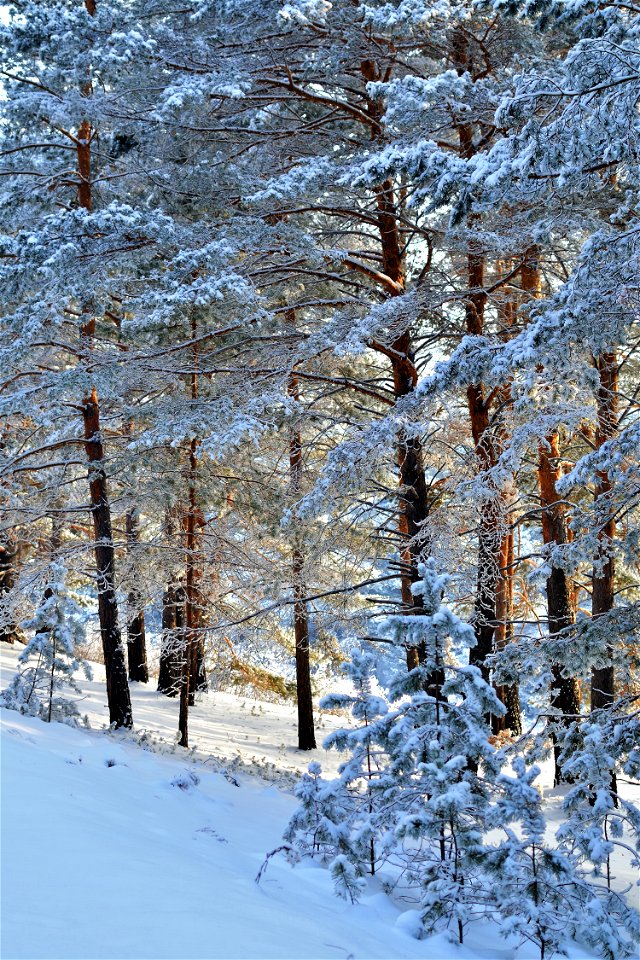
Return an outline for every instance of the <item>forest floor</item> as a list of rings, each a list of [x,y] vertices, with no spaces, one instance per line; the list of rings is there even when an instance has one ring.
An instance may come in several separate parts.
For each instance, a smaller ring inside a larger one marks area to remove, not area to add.
[[[328,871],[305,860],[293,867],[280,854],[271,858],[259,884],[255,880],[267,853],[277,848],[296,802],[290,790],[294,777],[313,759],[334,770],[339,759],[321,749],[308,754],[295,750],[295,709],[221,693],[206,695],[192,712],[190,727],[195,753],[173,746],[178,704],[139,684],[131,685],[136,734],[105,731],[106,700],[102,669],[96,666],[94,681],[82,685],[87,695],[82,705],[94,729],[74,729],[1,710],[2,764],[2,926],[0,954],[4,960],[195,960],[199,958],[335,958],[339,960],[422,958],[438,960],[528,960],[539,955],[535,946],[506,944],[491,925],[475,926],[464,946],[450,943],[446,934],[420,941],[413,937],[417,913],[393,902],[373,879],[359,905],[336,899]],[[13,673],[19,651],[5,648],[2,652],[2,688]],[[345,719],[323,714],[320,738]],[[572,960],[594,956],[576,945],[568,945]]]

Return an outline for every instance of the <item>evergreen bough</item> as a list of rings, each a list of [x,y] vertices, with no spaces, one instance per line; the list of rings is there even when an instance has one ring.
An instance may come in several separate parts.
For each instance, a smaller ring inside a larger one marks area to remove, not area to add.
[[[39,717],[49,723],[53,720],[77,725],[80,715],[75,700],[69,698],[68,693],[82,693],[73,675],[81,668],[88,680],[91,676],[90,667],[77,654],[77,647],[85,638],[84,626],[80,618],[79,608],[68,590],[66,569],[61,562],[53,562],[50,567],[48,582],[42,599],[32,618],[23,624],[24,630],[34,632],[18,660],[22,666],[2,695],[2,704],[23,714]]]
[[[597,799],[594,806],[578,782],[565,799],[569,818],[554,838],[544,814],[541,794],[535,782],[540,770],[517,754],[517,745],[498,749],[492,741],[490,718],[505,710],[478,667],[457,663],[450,652],[473,646],[474,631],[441,602],[448,578],[437,573],[433,560],[420,565],[421,581],[412,588],[424,605],[418,614],[391,616],[386,623],[399,651],[409,645],[420,650],[420,665],[407,672],[403,657],[397,656],[398,671],[382,696],[372,688],[380,656],[364,649],[345,667],[354,687],[353,694],[335,694],[323,699],[324,709],[351,708],[356,726],[332,732],[323,744],[348,753],[335,780],[324,780],[319,763],[312,763],[296,790],[300,804],[288,826],[286,837],[303,853],[327,861],[338,894],[354,903],[363,893],[369,876],[380,874],[386,891],[417,899],[423,936],[448,928],[461,943],[469,923],[481,919],[497,921],[504,937],[536,943],[543,959],[561,950],[569,937],[581,939],[610,959],[631,955],[639,921],[620,893],[596,878],[612,848],[588,846],[606,831],[621,833],[623,818],[630,827],[637,817],[628,803],[616,817],[609,787],[611,763],[594,748],[592,724],[581,727],[594,757],[599,753]],[[588,775],[579,765],[587,763],[594,787],[594,767],[583,748],[575,753],[570,769],[577,781]],[[629,741],[628,730],[618,727],[617,738]]]

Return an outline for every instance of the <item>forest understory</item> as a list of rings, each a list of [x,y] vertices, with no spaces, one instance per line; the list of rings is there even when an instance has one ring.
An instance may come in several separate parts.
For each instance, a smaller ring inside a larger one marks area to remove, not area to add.
[[[295,708],[228,693],[206,693],[199,700],[192,725],[195,748],[189,751],[174,744],[178,704],[138,683],[132,686],[132,704],[140,724],[133,734],[113,734],[103,728],[106,694],[103,672],[95,663],[93,680],[86,685],[78,707],[88,716],[92,729],[71,729],[2,710],[0,768],[3,784],[1,829],[3,902],[0,953],[7,960],[175,960],[188,957],[197,960],[298,960],[303,957],[390,960],[533,960],[538,948],[502,938],[495,923],[480,924],[462,948],[445,933],[418,940],[419,912],[403,897],[384,894],[380,878],[372,879],[358,905],[336,898],[330,876],[310,857],[292,866],[282,852],[270,859],[258,884],[256,879],[268,855],[282,846],[282,828],[297,806],[292,787],[305,770],[310,755],[286,746],[296,726]],[[540,781],[551,831],[561,822],[563,788],[554,788],[551,762],[544,765]],[[3,649],[0,659],[0,683],[6,687],[17,666],[17,651]],[[621,886],[633,884],[635,872],[625,856],[615,856],[612,870]],[[312,755],[333,776],[342,756],[318,749]],[[581,944],[566,942],[568,960],[590,960],[598,955]],[[321,722],[323,736],[345,722],[345,716],[324,715]],[[18,819],[32,824],[28,841],[14,826]],[[105,923],[104,903],[108,901],[110,922]],[[635,790],[625,788],[625,795],[633,800]]]
[[[22,900],[44,849],[47,869],[83,894],[78,850],[88,843],[108,854],[111,835],[136,836],[148,811],[150,828],[136,845],[135,890],[116,938],[103,942],[96,908],[82,914],[86,958],[152,956],[259,956],[259,929],[268,956],[431,956],[490,957],[521,957],[571,954],[621,960],[638,953],[640,818],[640,15],[626,0],[44,0],[6,0],[0,6],[0,650],[6,669],[0,694],[8,763],[2,794],[23,816],[3,814],[5,870],[2,920],[15,956],[72,949],[49,907],[32,937]],[[273,849],[257,893],[246,862],[223,857],[215,879],[205,856],[174,858],[166,838],[186,832],[221,790],[244,798],[228,821],[245,818],[251,870]],[[59,757],[81,746],[119,755],[109,775],[124,791],[98,796],[98,774],[85,782],[99,828],[76,835],[63,799],[85,788]],[[162,938],[134,931],[136,897],[160,907],[154,830],[176,913],[157,913]],[[178,785],[154,811],[147,775],[160,781],[184,762],[216,770]],[[215,937],[202,897],[209,888],[227,917],[247,919],[246,940]],[[110,926],[108,885],[122,885],[126,843],[114,868],[90,883]],[[289,920],[264,887],[275,873],[295,912]],[[260,819],[266,789],[248,776],[273,783],[264,837]],[[296,876],[303,876],[305,909],[296,917]],[[78,930],[73,894],[61,914]],[[322,923],[343,931],[332,947]]]

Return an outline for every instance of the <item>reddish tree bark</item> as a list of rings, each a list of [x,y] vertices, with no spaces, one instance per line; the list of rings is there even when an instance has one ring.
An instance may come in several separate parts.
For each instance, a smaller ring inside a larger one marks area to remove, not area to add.
[[[9,595],[15,584],[15,572],[17,553],[16,543],[11,539],[7,538],[0,545],[0,641],[11,644],[15,643],[16,639],[20,639],[20,632],[18,626],[13,621],[6,605]]]
[[[478,540],[476,595],[474,606],[473,620],[476,642],[470,653],[470,662],[479,666],[486,680],[491,677],[487,661],[495,650],[495,632],[497,624],[496,606],[501,572],[501,555],[505,535],[504,522],[504,500],[499,490],[487,494],[480,507]],[[487,474],[495,466],[497,454],[495,441],[490,428],[489,399],[486,395],[482,382],[467,386],[467,402],[478,473]],[[467,334],[480,337],[484,332],[484,316],[486,296],[483,292],[485,267],[484,258],[478,251],[471,251],[467,258],[468,295],[465,306],[465,321]],[[460,133],[462,153],[466,152],[467,131],[465,127]]]
[[[401,542],[401,595],[404,609],[409,613],[423,608],[422,597],[413,595],[411,587],[419,581],[418,564],[423,553],[424,524],[429,515],[430,502],[424,469],[422,446],[420,439],[401,430],[397,438],[397,458],[400,488],[398,530]],[[387,296],[400,296],[405,290],[405,268],[403,248],[398,223],[398,204],[392,178],[388,177],[375,190],[377,224],[382,262],[382,278]],[[404,331],[389,346],[373,341],[371,346],[390,360],[395,400],[400,400],[414,391],[418,378],[410,331]],[[380,140],[383,135],[382,119],[383,101],[367,99],[367,111],[372,121],[372,137]],[[367,83],[388,78],[388,71],[384,71],[372,59],[361,62],[361,73]],[[407,648],[407,667],[411,670],[425,659],[425,647]],[[441,670],[436,670],[429,680],[429,686],[437,696],[445,676]]]
[[[538,483],[542,508],[541,521],[543,540],[546,546],[567,544],[569,538],[566,504],[562,503],[557,492],[557,484],[562,475],[558,433],[552,431],[538,448]],[[549,635],[554,635],[570,627],[575,621],[575,610],[573,600],[573,585],[565,570],[553,565],[546,584]],[[551,706],[567,718],[580,712],[580,692],[576,678],[566,676],[557,664],[552,664],[553,686]],[[526,253],[521,271],[522,290],[530,298],[539,298],[541,289],[541,275],[539,249],[533,245]],[[554,734],[554,780],[556,784],[565,779],[559,762],[560,747]]]
[[[87,120],[83,120],[78,129],[76,144],[79,180],[78,187],[78,200],[81,207],[91,213],[93,205],[91,171],[91,140],[93,131],[90,124]]]
[[[508,527],[505,491],[496,488],[489,482],[479,513],[476,594],[472,620],[477,644],[470,650],[470,662],[480,668],[486,681],[490,680],[489,657],[512,637],[513,575],[513,536]],[[467,402],[478,475],[488,475],[496,463],[506,435],[504,424],[493,429],[491,410],[494,392],[486,393],[483,382],[469,384],[467,388]],[[465,304],[465,326],[468,336],[484,335],[487,296],[485,289],[485,256],[479,242],[471,240],[467,255],[466,270],[468,291]],[[521,727],[518,685],[507,686],[496,686],[496,692],[506,708],[505,717],[492,717],[494,731],[507,728],[517,733]],[[473,71],[468,32],[460,26],[452,32],[450,56],[454,67],[460,76]],[[468,123],[457,122],[459,154],[465,160],[471,159],[475,152],[472,126]],[[501,407],[508,408],[511,396],[510,385],[506,384],[497,394]],[[505,307],[503,336],[508,336],[507,327],[513,320],[514,303],[508,302]],[[471,233],[478,218],[472,215],[467,222]]]
[[[105,668],[110,721],[117,727],[131,727],[133,722],[124,653],[118,622],[118,613],[115,589],[115,560],[106,475],[104,467],[104,453],[100,431],[99,410],[96,392],[94,389],[83,405],[85,449],[89,466],[89,481],[92,519],[94,528],[99,617]]]
[[[512,492],[505,489],[502,498],[505,521],[499,553],[499,574],[496,590],[496,629],[494,639],[496,651],[503,649],[513,640],[514,554],[514,536],[512,510],[514,497]],[[493,728],[495,733],[506,730],[517,736],[522,733],[521,709],[518,683],[496,685],[496,694],[506,709],[503,717],[493,717]],[[507,291],[498,305],[499,335],[505,342],[511,338],[517,315],[517,301],[512,292]],[[498,428],[498,444],[501,453],[509,442],[508,418],[512,407],[512,383],[507,381],[498,392],[498,407],[501,411]],[[510,272],[514,264],[498,262],[498,272],[500,279]]]
[[[568,542],[567,508],[557,495],[557,483],[561,476],[559,441],[558,433],[547,435],[546,442],[539,447],[538,478],[542,509],[542,532],[545,545],[564,544]],[[575,621],[575,613],[572,601],[573,591],[571,581],[564,569],[553,565],[546,584],[549,635],[553,636],[569,628]],[[580,712],[580,693],[577,679],[567,676],[557,665],[552,665],[554,690],[551,700],[552,707],[568,719],[560,722],[570,723],[569,717],[573,717]],[[559,760],[560,748],[554,735],[555,785],[565,779]]]
[[[399,433],[397,443],[397,456],[400,488],[398,518],[398,532],[401,544],[401,589],[404,609],[410,611],[422,607],[421,599],[412,595],[411,586],[419,580],[417,565],[423,549],[420,543],[423,524],[429,513],[429,495],[424,473],[420,439]],[[374,225],[379,236],[381,266],[375,269],[349,258],[344,261],[347,266],[365,275],[388,296],[400,296],[405,290],[404,239],[400,233],[398,221],[399,210],[393,179],[388,177],[372,190],[376,210],[362,219]],[[370,341],[369,346],[390,361],[395,399],[400,399],[413,391],[418,380],[410,334],[407,330],[388,342]],[[365,86],[353,104],[344,100],[335,100],[335,109],[344,116],[362,123],[369,130],[373,140],[384,143],[383,104],[381,99],[370,97]],[[360,74],[366,85],[373,81],[390,79],[396,52],[388,50],[392,55],[384,65],[383,45],[376,44],[376,55],[380,54],[382,64],[373,59],[363,57],[359,64]],[[298,97],[303,101],[318,102],[317,93],[295,80],[290,69],[286,66],[283,79],[265,78],[265,85],[288,91],[291,97]],[[425,650],[407,650],[407,661],[409,668],[419,663]],[[350,215],[354,213],[336,208],[331,211],[335,216]],[[327,104],[327,97],[322,97],[321,103]]]
[[[500,552],[500,574],[497,585],[496,598],[496,621],[495,644],[496,650],[501,650],[513,640],[513,581],[514,559],[514,535],[512,529],[502,540]],[[516,736],[522,733],[521,712],[518,683],[497,685],[496,693],[505,707],[505,716],[493,718],[493,729],[496,733],[506,729]]]
[[[307,605],[304,599],[306,593],[304,576],[305,562],[301,538],[298,531],[294,529],[294,544],[292,554],[292,578],[294,601],[293,607],[296,669],[296,685],[298,720],[298,746],[300,750],[311,750],[316,748],[310,666],[309,626]],[[292,492],[294,496],[300,494],[303,466],[302,461],[302,440],[300,428],[295,427],[290,430],[289,441],[289,472]],[[289,374],[287,389],[289,396],[297,402],[299,399],[299,385],[295,370]]]
[[[188,506],[185,520],[186,582],[185,613],[186,617],[179,718],[180,745],[188,747],[188,709],[195,704],[195,691],[202,685],[206,686],[206,677],[204,673],[204,641],[199,630],[201,598],[199,589],[201,557],[197,549],[198,527],[203,525],[203,519],[197,503],[198,441],[195,436],[190,440],[188,464]],[[193,311],[191,325],[193,345],[192,354],[192,368],[190,376],[190,399],[194,404],[199,395],[197,333],[197,317]]]
[[[89,480],[92,518],[94,527],[97,576],[99,618],[104,658],[110,721],[117,727],[131,727],[133,721],[124,654],[118,622],[117,600],[115,590],[115,561],[106,475],[103,462],[104,454],[100,432],[98,396],[95,387],[83,401],[82,412],[84,426],[85,448],[89,465]],[[76,147],[79,181],[77,190],[79,204],[89,213],[92,209],[91,141],[93,132],[86,118],[80,124],[76,141]],[[95,318],[91,317],[82,327],[82,335],[91,340],[95,331]],[[87,11],[92,17],[96,12],[95,0],[84,0]],[[83,91],[86,97],[92,92],[90,82]]]
[[[491,674],[486,660],[495,650],[496,606],[500,576],[500,559],[504,535],[501,498],[497,489],[494,496],[487,495],[480,508],[478,540],[476,595],[474,606],[473,621],[476,643],[470,652],[470,662],[480,667],[484,677],[488,681]],[[467,402],[471,429],[479,474],[486,473],[496,464],[495,441],[491,434],[489,409],[491,397],[486,397],[483,383],[472,383],[467,386]],[[472,242],[469,249],[466,267],[468,292],[465,304],[465,324],[467,335],[482,336],[484,332],[484,318],[486,301],[485,284],[485,258],[480,247]],[[451,59],[458,74],[463,75],[469,68],[469,40],[464,28],[456,28],[452,34]],[[466,123],[457,123],[459,154],[464,159],[471,159],[475,152],[472,126]]]
[[[182,659],[181,646],[184,641],[185,619],[185,603],[186,595],[183,587],[179,586],[175,588],[173,584],[169,584],[163,597],[162,634],[158,687],[158,691],[163,693],[170,697],[179,695],[182,675]]]
[[[615,585],[615,561],[613,555],[613,541],[616,535],[616,528],[611,501],[612,485],[608,473],[602,470],[597,473],[594,493],[597,511],[601,511],[602,523],[599,534],[599,555],[593,571],[592,594],[592,617],[597,618],[607,614],[614,607]],[[599,387],[597,396],[598,420],[595,445],[599,448],[616,434],[618,422],[618,360],[615,352],[606,352],[598,358]],[[591,684],[591,710],[611,706],[615,695],[615,681],[613,665],[593,669]],[[611,659],[613,651],[607,646],[606,658]]]
[[[149,679],[146,650],[145,623],[145,615],[141,592],[134,584],[129,591],[127,599],[128,612],[127,635],[128,673],[129,680],[146,683]],[[128,549],[131,555],[135,557],[135,549],[139,539],[139,514],[135,507],[127,512],[126,519],[126,533]],[[135,569],[131,573],[135,578]]]

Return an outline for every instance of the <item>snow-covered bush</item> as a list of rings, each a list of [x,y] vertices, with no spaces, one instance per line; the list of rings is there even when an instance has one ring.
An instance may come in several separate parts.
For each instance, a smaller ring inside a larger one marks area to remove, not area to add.
[[[73,674],[81,668],[89,680],[91,675],[88,664],[77,657],[77,647],[84,639],[84,628],[78,607],[68,589],[66,569],[62,563],[54,562],[50,566],[49,577],[43,597],[32,618],[23,624],[24,631],[35,631],[19,658],[21,667],[6,690],[2,694],[2,704],[6,707],[48,721],[55,720],[74,724],[81,720],[76,701],[64,695],[69,692],[82,693]]]
[[[577,802],[573,789],[564,807],[575,810],[576,822],[570,817],[553,837],[543,811],[541,795],[534,782],[540,771],[536,766],[527,768],[523,759],[518,756],[512,763],[514,774],[502,773],[497,782],[499,792],[487,824],[503,832],[504,836],[484,858],[483,868],[492,878],[496,913],[504,936],[514,935],[537,944],[542,959],[562,950],[563,944],[569,937],[585,942],[609,960],[633,955],[634,943],[639,933],[637,913],[626,903],[622,892],[614,892],[609,884],[602,884],[589,875],[599,873],[598,863],[609,857],[610,849],[585,848],[579,841],[580,830],[575,828],[590,808],[589,801]],[[609,784],[602,794],[610,798]]]
[[[592,721],[581,726],[584,745],[573,747],[570,771],[577,782],[565,801],[569,817],[554,837],[544,814],[541,794],[535,783],[540,769],[520,756],[514,744],[498,750],[491,735],[490,717],[504,709],[477,667],[457,664],[449,652],[473,645],[474,631],[441,602],[448,578],[437,574],[433,560],[420,565],[421,580],[413,589],[424,605],[419,613],[389,617],[387,623],[399,653],[407,646],[419,650],[420,665],[407,672],[403,656],[397,656],[398,671],[381,697],[372,690],[378,655],[360,652],[347,667],[355,693],[328,696],[322,703],[333,708],[350,706],[357,725],[331,733],[324,744],[349,753],[335,780],[322,779],[320,765],[314,762],[296,790],[300,805],[289,824],[286,836],[304,855],[318,855],[328,863],[338,894],[354,902],[366,887],[366,876],[381,873],[386,889],[417,901],[423,936],[446,927],[462,942],[467,924],[480,918],[497,920],[503,935],[537,943],[542,958],[559,951],[571,936],[588,943],[606,957],[626,957],[637,934],[637,917],[621,894],[597,879],[613,847],[606,835],[621,837],[623,823],[637,830],[638,814],[628,802],[617,812],[610,789],[612,762]],[[626,726],[612,724],[608,736],[626,743],[628,773],[634,776],[634,753]],[[590,793],[579,783],[586,778],[591,781]]]
[[[362,878],[365,873],[373,874],[384,855],[376,849],[375,837],[382,833],[384,814],[382,773],[387,757],[378,737],[377,721],[387,714],[388,706],[386,700],[372,693],[372,679],[375,659],[371,654],[360,653],[344,667],[355,688],[354,695],[332,694],[322,699],[321,706],[325,709],[351,708],[360,725],[357,729],[339,729],[325,740],[325,746],[349,752],[352,756],[340,767],[340,779],[333,781],[323,780],[319,763],[311,763],[296,790],[301,807],[294,813],[287,830],[286,838],[297,842],[303,851],[312,854],[320,853],[323,859],[330,861],[337,892],[346,898],[356,899],[363,886]]]
[[[423,598],[420,614],[389,617],[388,626],[400,651],[407,646],[420,650],[420,665],[408,672],[398,656],[398,673],[389,686],[386,699],[372,694],[369,684],[376,660],[372,654],[357,657],[349,670],[357,692],[353,697],[335,696],[323,701],[332,707],[351,705],[358,727],[329,735],[324,746],[349,751],[352,756],[341,766],[338,780],[322,781],[316,764],[297,792],[302,804],[289,825],[288,836],[306,853],[320,852],[329,862],[339,891],[357,897],[357,880],[385,865],[390,884],[417,889],[424,932],[454,925],[461,941],[468,921],[482,913],[482,903],[489,904],[479,871],[485,849],[483,837],[493,786],[500,771],[500,756],[490,742],[489,714],[501,714],[503,707],[477,667],[459,665],[445,658],[445,644],[470,647],[474,640],[473,630],[440,601],[448,579],[437,574],[432,560],[420,566],[421,581],[414,586],[414,595]]]

